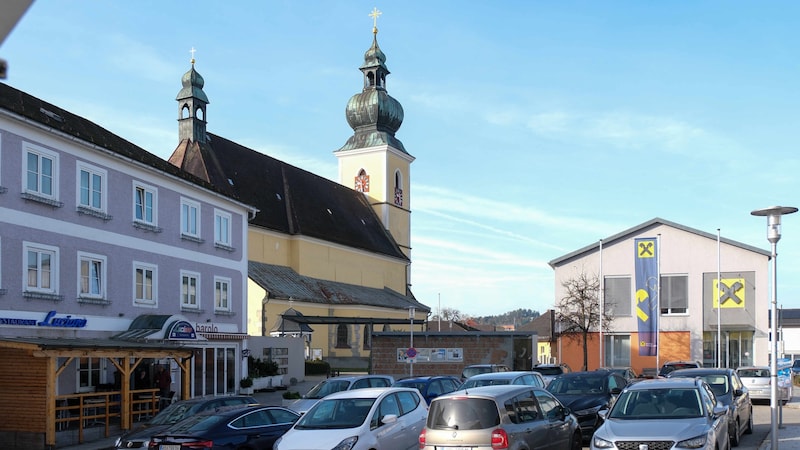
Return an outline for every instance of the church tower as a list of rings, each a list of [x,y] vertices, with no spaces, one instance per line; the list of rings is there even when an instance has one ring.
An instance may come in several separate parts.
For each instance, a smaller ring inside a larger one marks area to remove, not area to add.
[[[416,159],[406,151],[403,145],[395,136],[403,121],[403,109],[399,102],[387,94],[385,77],[390,73],[385,64],[386,57],[377,44],[377,18],[381,13],[375,8],[370,15],[373,19],[373,43],[364,56],[364,64],[359,68],[363,74],[364,86],[362,92],[351,97],[346,108],[346,120],[354,132],[345,145],[335,152],[339,165],[339,183],[364,193],[387,229],[410,260],[410,164]]]
[[[181,141],[188,139],[194,142],[206,142],[206,108],[209,102],[203,90],[204,83],[204,79],[195,69],[194,49],[192,48],[191,69],[182,76],[182,88],[177,95],[176,100],[178,101],[179,111],[178,124],[179,122],[179,138]]]

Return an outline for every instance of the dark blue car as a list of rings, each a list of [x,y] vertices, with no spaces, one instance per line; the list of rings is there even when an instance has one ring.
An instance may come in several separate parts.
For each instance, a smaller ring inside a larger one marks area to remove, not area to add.
[[[598,412],[603,409],[609,409],[613,404],[623,388],[628,384],[624,378],[607,370],[573,372],[561,375],[551,381],[547,388],[564,406],[568,407],[578,420],[584,442],[588,441],[602,422]]]
[[[184,419],[151,439],[150,448],[200,448],[213,450],[271,449],[275,441],[291,428],[300,417],[298,413],[282,407],[258,405],[249,405],[242,407],[232,407],[200,414]]]
[[[392,387],[405,387],[416,388],[423,396],[429,405],[431,401],[435,397],[455,391],[461,384],[460,378],[453,376],[446,376],[424,376],[404,378],[395,382]]]

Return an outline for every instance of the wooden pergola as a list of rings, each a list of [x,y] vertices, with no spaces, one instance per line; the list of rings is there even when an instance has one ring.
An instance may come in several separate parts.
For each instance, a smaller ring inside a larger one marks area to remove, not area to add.
[[[124,430],[130,429],[132,421],[132,412],[129,380],[139,364],[146,359],[173,359],[181,369],[181,399],[189,399],[190,365],[195,348],[180,345],[175,342],[136,342],[108,339],[30,338],[0,338],[0,435],[0,441],[21,443],[19,448],[56,448],[56,402],[58,378],[76,358],[88,357],[108,360],[120,372],[120,427]]]

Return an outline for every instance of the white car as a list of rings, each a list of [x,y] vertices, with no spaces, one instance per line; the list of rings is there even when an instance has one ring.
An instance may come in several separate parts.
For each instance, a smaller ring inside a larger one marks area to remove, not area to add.
[[[771,374],[769,366],[747,366],[741,367],[736,370],[745,387],[748,389],[751,400],[762,400],[771,401]],[[777,377],[778,383],[778,399],[784,404],[791,400],[792,394],[792,385],[791,380],[784,377]]]
[[[390,387],[386,388],[371,388],[345,391],[331,394],[320,400],[305,414],[273,445],[273,450],[358,450],[375,449],[388,450],[417,448],[419,435],[425,425],[428,408],[427,403],[418,390],[413,388]]]

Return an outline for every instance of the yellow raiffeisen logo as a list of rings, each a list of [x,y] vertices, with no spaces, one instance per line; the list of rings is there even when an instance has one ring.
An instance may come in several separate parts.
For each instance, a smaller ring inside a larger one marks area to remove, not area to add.
[[[718,308],[717,298],[719,298],[719,303],[722,308],[745,308],[745,278],[730,278],[728,279],[722,279],[721,285],[716,278],[713,281],[714,297],[712,303],[712,308]]]
[[[655,241],[651,240],[643,240],[638,242],[637,251],[637,258],[653,258],[655,255]]]
[[[643,289],[639,289],[636,293],[636,299],[637,303],[636,308],[636,314],[639,319],[643,322],[647,322],[649,318],[648,314],[640,308],[640,304],[648,299],[649,297],[648,293]]]

